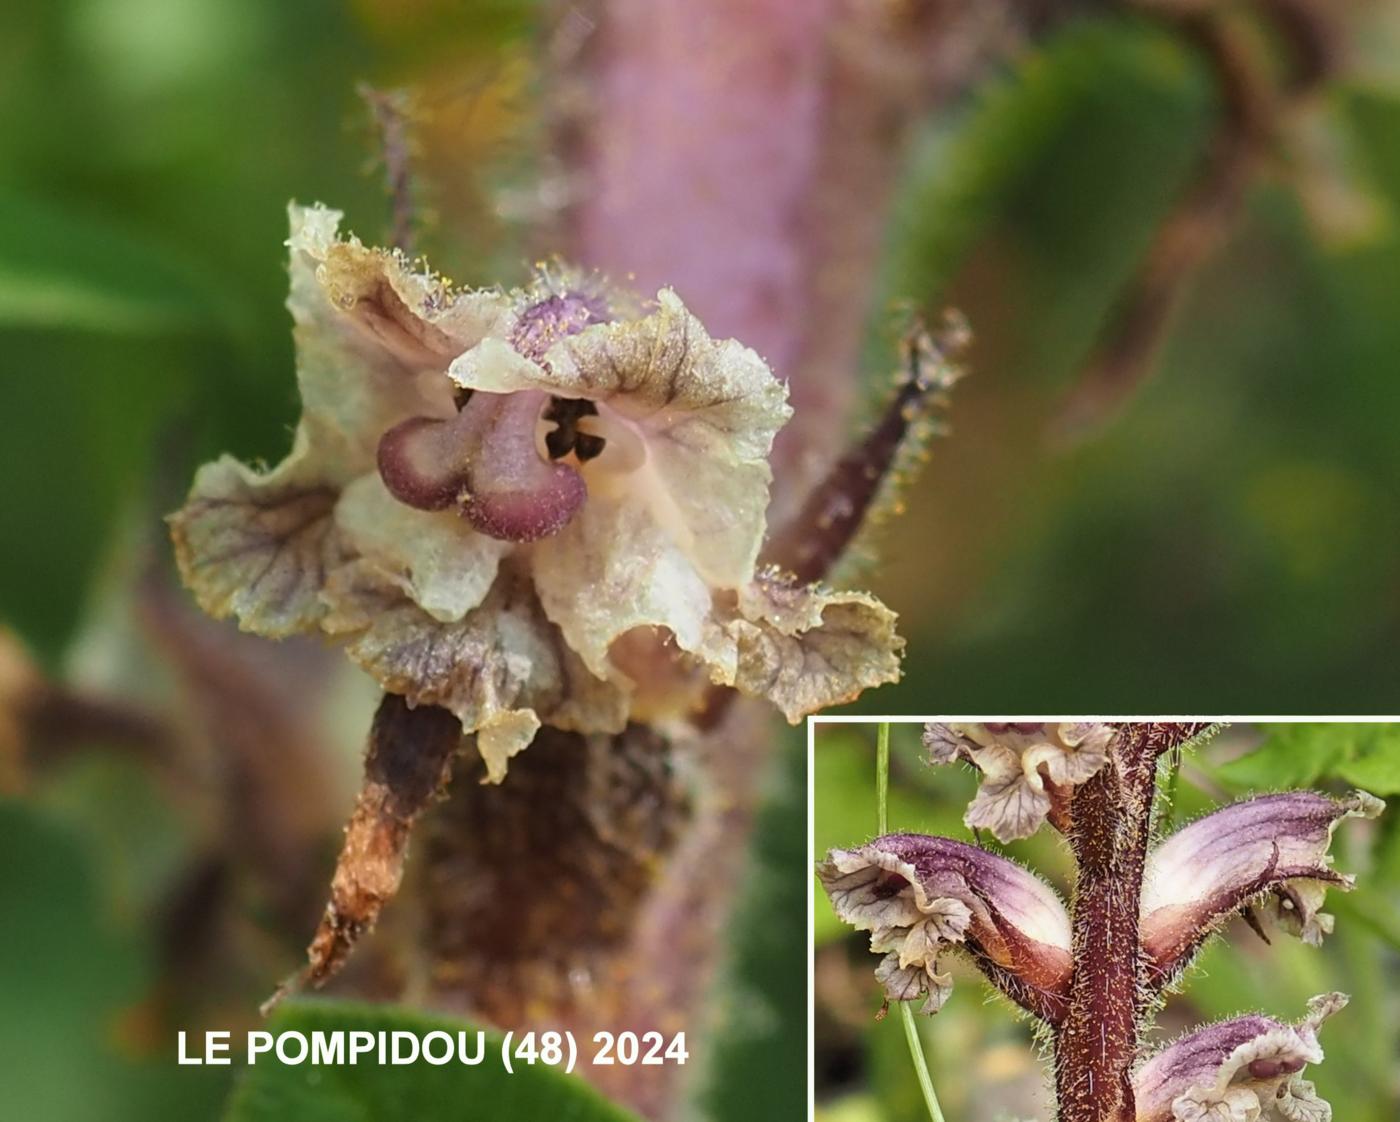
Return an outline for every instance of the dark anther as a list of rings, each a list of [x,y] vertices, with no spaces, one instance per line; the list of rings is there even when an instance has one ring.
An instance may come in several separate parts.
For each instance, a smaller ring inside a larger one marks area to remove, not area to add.
[[[597,408],[594,403],[585,399],[569,399],[554,397],[543,415],[546,420],[554,422],[558,426],[546,435],[546,446],[551,459],[558,460],[573,452],[582,463],[599,456],[605,446],[605,438],[578,430],[578,421],[583,417],[597,415]]]
[[[604,449],[606,443],[603,437],[585,432],[580,432],[576,434],[574,450],[577,457],[582,463],[597,457]]]

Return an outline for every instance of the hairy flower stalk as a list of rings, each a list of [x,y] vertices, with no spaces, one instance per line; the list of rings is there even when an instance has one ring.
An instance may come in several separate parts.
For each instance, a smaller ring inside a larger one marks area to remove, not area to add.
[[[1077,867],[1073,901],[1067,910],[1049,886],[1003,858],[951,839],[893,834],[852,850],[834,850],[817,873],[840,918],[871,935],[871,950],[885,955],[876,973],[888,1000],[923,1000],[921,1012],[935,1013],[949,994],[948,978],[938,970],[940,955],[955,949],[969,955],[995,986],[1048,1028],[1053,1042],[1056,1097],[1060,1122],[1328,1122],[1330,1109],[1300,1072],[1323,1059],[1316,1028],[1347,1001],[1340,993],[1316,998],[1297,1026],[1253,1015],[1203,1027],[1144,1062],[1139,1035],[1165,987],[1178,979],[1198,949],[1229,917],[1265,902],[1281,927],[1315,946],[1332,927],[1331,917],[1320,911],[1327,887],[1350,889],[1353,879],[1333,870],[1327,851],[1336,826],[1347,817],[1375,817],[1384,804],[1363,792],[1342,800],[1309,791],[1262,796],[1220,809],[1174,833],[1149,852],[1158,763],[1164,754],[1213,730],[1195,723],[1056,723],[928,724],[924,739],[933,763],[967,762],[984,776],[965,820],[1005,838],[1026,836],[1048,820],[1067,837]]]
[[[1065,1122],[1132,1122],[1135,1107],[1129,1073],[1137,1048],[1139,945],[1139,898],[1149,833],[1156,764],[1162,754],[1202,731],[1204,726],[1137,724],[1119,728],[1104,766],[1073,795],[1070,841],[1077,867],[1073,912],[1074,971],[1067,1015],[1055,1034],[1055,1072],[1057,1096]]]

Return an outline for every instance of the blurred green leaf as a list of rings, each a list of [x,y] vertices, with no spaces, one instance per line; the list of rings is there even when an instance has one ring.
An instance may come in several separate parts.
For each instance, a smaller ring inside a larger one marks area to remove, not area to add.
[[[0,616],[17,628],[44,659],[55,666],[83,611],[100,558],[113,548],[113,532],[145,498],[147,471],[158,458],[157,444],[163,420],[182,395],[181,375],[193,360],[194,350],[131,337],[109,336],[95,349],[77,332],[11,332],[6,351],[16,370],[0,380],[0,413],[8,421],[4,440],[0,442],[0,475],[8,482],[4,502],[4,550],[0,552]],[[145,540],[164,548],[165,532],[152,515],[142,527]]]
[[[103,912],[94,864],[78,837],[36,809],[0,799],[0,992],[5,1016],[0,1017],[0,1050],[4,1074],[4,1116],[53,1122],[88,1122],[97,1114],[112,1122],[130,1122],[157,1117],[208,1117],[222,1092],[227,1073],[215,1068],[177,1068],[163,1039],[153,1047],[126,1026],[148,989],[148,967],[141,947]]]
[[[79,330],[128,335],[146,335],[194,329],[214,322],[213,306],[202,296],[199,284],[165,254],[103,220],[77,214],[10,192],[0,193],[0,327]]]
[[[886,265],[892,295],[930,298],[939,292],[974,241],[1020,188],[1026,173],[1048,154],[1074,116],[1106,88],[1121,89],[1122,84],[1179,87],[1185,76],[1179,44],[1156,28],[1133,21],[1080,21],[1067,26],[1040,49],[1022,56],[1016,67],[989,80],[976,91],[970,110],[924,140],[891,218]]]
[[[829,1104],[817,1104],[814,1118],[816,1122],[883,1122],[884,1116],[874,1098],[868,1094],[859,1094],[844,1097]]]
[[[580,1079],[543,1066],[520,1066],[510,1075],[499,1063],[500,1036],[488,1033],[485,1063],[476,1067],[454,1064],[291,1066],[266,1060],[247,1069],[230,1102],[224,1122],[418,1122],[545,1118],[569,1122],[624,1122],[632,1116],[610,1104]],[[477,1031],[465,1022],[392,1007],[340,1002],[307,1001],[285,1005],[267,1024],[271,1032],[408,1031],[415,1033]]]
[[[1380,892],[1363,890],[1353,894],[1338,893],[1329,898],[1328,907],[1345,921],[1353,921],[1363,924],[1374,934],[1393,947],[1400,949],[1400,916]]]
[[[1379,795],[1400,793],[1400,726],[1389,724],[1329,723],[1279,723],[1265,726],[1269,735],[1258,748],[1219,767],[1215,772],[1216,778],[1238,788],[1275,789],[1306,787],[1333,776]]]
[[[701,1116],[733,1122],[765,1122],[796,1117],[792,1106],[805,1100],[807,1062],[808,954],[805,896],[810,871],[807,862],[806,738],[789,732],[775,766],[767,801],[761,810],[751,850],[752,858],[743,896],[730,928],[730,956],[716,1003],[718,1016],[713,1051],[701,1096]]]
[[[1149,22],[1131,19],[1072,20],[1038,48],[1016,58],[1014,66],[980,84],[965,112],[940,114],[919,141],[891,210],[878,290],[876,327],[883,327],[890,305],[908,302],[932,314],[975,247],[1024,207],[1050,212],[1067,206],[1087,213],[1066,215],[1060,230],[1073,230],[1074,281],[1099,280],[1103,263],[1091,258],[1100,237],[1119,256],[1136,253],[1149,225],[1141,221],[1159,209],[1189,154],[1190,134],[1180,127],[1199,103],[1200,78],[1180,42]],[[1114,176],[1133,166],[1131,214],[1125,224],[1108,204]],[[1118,140],[1120,163],[1105,167],[1106,144],[1086,139],[1106,119],[1112,124],[1132,130]],[[865,365],[872,370],[888,364],[884,332],[876,329],[868,340]],[[1143,121],[1159,114],[1177,115],[1176,121],[1153,120],[1150,145],[1126,155],[1142,142]],[[1034,251],[1037,234],[1032,230],[1024,246]],[[1085,181],[1093,183],[1097,196],[1083,190]],[[1073,193],[1061,191],[1065,182],[1073,182]],[[1045,246],[1053,254],[1064,247]]]
[[[1236,787],[1272,790],[1308,786],[1335,768],[1351,754],[1355,726],[1342,726],[1322,724],[1285,723],[1266,726],[1269,735],[1258,748],[1221,766],[1216,772],[1217,778]]]
[[[1338,765],[1336,772],[1341,778],[1369,792],[1379,795],[1400,795],[1400,726],[1387,724],[1356,726],[1356,739],[1351,757]]]
[[[28,808],[0,802],[0,938],[0,986],[6,1009],[27,1014],[0,1018],[0,1055],[5,1056],[5,1109],[20,1118],[77,1119],[101,1093],[102,1075],[94,1069],[94,1055],[101,1052],[103,1024],[129,987],[134,967],[128,950],[115,944],[98,923],[95,886],[75,840]]]

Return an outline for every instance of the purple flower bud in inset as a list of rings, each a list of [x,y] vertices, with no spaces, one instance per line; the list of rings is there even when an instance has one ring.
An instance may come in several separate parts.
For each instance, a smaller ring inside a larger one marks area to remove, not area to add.
[[[948,947],[960,947],[1006,995],[1044,1020],[1060,1020],[1070,975],[1070,923],[1064,907],[1054,890],[1018,864],[974,846],[944,838],[893,833],[851,850],[832,850],[817,872],[838,916],[858,930],[871,932],[871,951],[885,955],[876,972],[889,1000],[910,1001],[928,994],[921,1011],[935,1013],[951,990],[951,978],[938,971],[938,956]]]
[[[923,740],[933,763],[944,764],[962,758],[983,772],[983,781],[963,820],[971,827],[987,829],[1002,842],[1031,836],[1050,814],[1057,792],[1067,796],[1073,788],[1093,777],[1104,766],[1116,729],[1107,723],[1071,722],[1064,723],[926,724]]]
[[[1308,791],[1258,797],[1231,805],[1199,819],[1168,838],[1147,858],[1141,909],[1141,939],[1157,980],[1162,983],[1177,975],[1208,936],[1239,909],[1268,894],[1282,927],[1315,946],[1332,927],[1332,917],[1318,912],[1329,883],[1348,890],[1354,881],[1332,869],[1328,850],[1336,824],[1346,817],[1375,817],[1385,806],[1380,800],[1361,792],[1344,801]]]
[[[1177,1040],[1142,1066],[1133,1077],[1137,1122],[1263,1122],[1268,1119],[1284,1119],[1288,1122],[1330,1122],[1331,1105],[1317,1097],[1313,1084],[1298,1077],[1303,1069],[1324,1059],[1316,1032],[1321,1023],[1347,1003],[1346,995],[1334,993],[1311,999],[1308,1016],[1296,1026],[1255,1014],[1209,1025]]]

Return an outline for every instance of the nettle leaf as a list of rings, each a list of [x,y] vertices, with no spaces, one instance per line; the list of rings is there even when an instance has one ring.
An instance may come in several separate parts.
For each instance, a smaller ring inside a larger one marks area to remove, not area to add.
[[[516,1064],[514,1075],[506,1072],[500,1062],[500,1034],[488,1032],[485,1061],[477,1067],[455,1063],[437,1066],[420,1062],[399,1066],[364,1063],[338,1066],[284,1065],[267,1054],[246,1071],[229,1103],[224,1122],[469,1122],[476,1120],[546,1118],[569,1122],[636,1122],[634,1116],[611,1104],[579,1078],[539,1065]],[[435,1030],[476,1032],[476,1026],[451,1018],[425,1015],[398,1007],[331,1001],[304,1001],[285,1004],[267,1023],[270,1032],[409,1031],[419,1036]],[[592,1042],[579,1039],[580,1063],[591,1054]]]
[[[1193,76],[1176,41],[1144,21],[1075,21],[1035,51],[1024,54],[1014,67],[980,84],[963,113],[940,115],[916,145],[909,169],[894,200],[887,232],[879,308],[896,299],[928,304],[941,294],[973,245],[1000,218],[1016,194],[1027,189],[1027,177],[1064,139],[1079,115],[1109,88],[1117,99],[1161,95],[1174,98],[1193,88]]]
[[[1342,761],[1335,767],[1335,773],[1349,783],[1382,796],[1400,794],[1400,726],[1392,724],[1346,726],[1355,738],[1351,758]]]
[[[1325,775],[1333,772],[1352,756],[1357,730],[1365,726],[1348,725],[1283,723],[1264,726],[1268,733],[1263,743],[1253,751],[1218,768],[1217,777],[1232,786],[1244,789],[1278,790],[1312,785]]]

